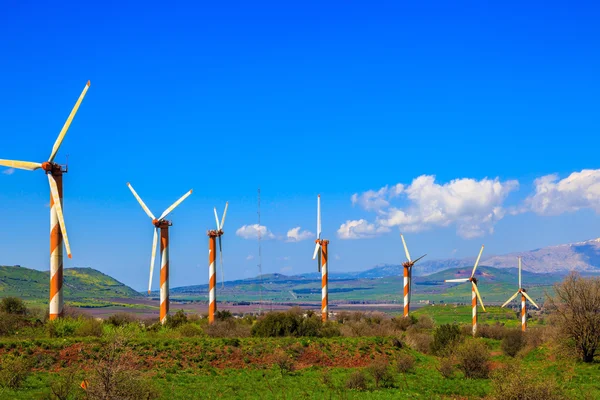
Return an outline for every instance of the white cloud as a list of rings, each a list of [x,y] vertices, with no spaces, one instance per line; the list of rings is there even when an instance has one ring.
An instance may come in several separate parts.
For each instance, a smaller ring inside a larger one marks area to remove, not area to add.
[[[335,260],[339,260],[342,258],[338,255],[340,254],[335,254],[334,257]]]
[[[3,169],[2,174],[6,175],[10,175],[14,174],[15,170],[14,168],[9,168],[4,170]]]
[[[250,254],[246,257],[246,260],[252,260],[254,259],[254,255]]]
[[[291,229],[287,232],[287,237],[286,241],[291,242],[297,242],[309,239],[316,236],[312,233],[306,230],[302,231],[301,232],[301,227],[296,227]]]
[[[512,180],[501,182],[499,178],[476,180],[468,178],[456,179],[441,185],[435,182],[435,176],[422,175],[416,178],[404,191],[409,202],[408,206],[403,209],[392,207],[387,210],[377,219],[376,224],[387,227],[399,226],[403,231],[414,232],[421,231],[437,227],[445,227],[455,223],[459,237],[472,238],[493,233],[494,225],[503,218],[506,212],[502,206],[509,193],[517,189],[519,185],[518,181]]]
[[[383,226],[377,226],[363,219],[358,220],[349,220],[345,223],[341,225],[337,232],[339,238],[344,239],[359,239],[376,237],[380,234],[385,232],[389,232],[390,228]]]
[[[259,231],[262,239],[274,239],[275,235],[271,232],[270,232],[266,226],[255,224],[252,225],[245,225],[241,227],[236,231],[236,235],[241,237],[245,239],[257,239]]]
[[[573,212],[582,209],[591,209],[600,214],[600,169],[596,170],[583,170],[580,172],[574,172],[566,178],[560,180],[556,174],[548,175],[539,178],[534,181],[535,189],[535,194],[527,198],[525,203],[530,210],[541,215],[557,215],[568,212]]]
[[[356,193],[351,196],[351,200],[353,205],[357,204],[367,211],[378,211],[389,206],[389,200],[400,195],[404,189],[404,185],[400,184],[396,184],[391,187],[385,186],[376,191],[372,190],[369,190],[360,194]]]

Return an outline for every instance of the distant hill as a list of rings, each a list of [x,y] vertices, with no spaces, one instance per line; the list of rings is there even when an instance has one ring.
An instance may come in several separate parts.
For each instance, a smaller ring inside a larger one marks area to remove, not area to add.
[[[304,275],[300,276],[287,276],[279,274],[273,274],[255,278],[225,282],[223,289],[218,282],[217,292],[218,300],[235,302],[258,301],[261,295],[263,301],[267,301],[299,303],[320,301],[321,295],[321,276]],[[345,274],[331,275],[329,289],[330,301],[336,303],[360,303],[365,302],[402,303],[403,277],[399,275],[380,277],[361,277],[362,272],[349,277]],[[453,302],[470,302],[470,286],[466,284],[445,283],[443,279],[461,278],[470,276],[472,268],[453,268],[425,276],[414,276],[413,281],[413,301],[423,300]],[[504,301],[517,290],[517,268],[503,269],[484,266],[479,266],[476,277],[480,280],[479,287],[485,301],[497,303]],[[541,299],[545,291],[550,290],[553,284],[563,279],[562,274],[540,274],[524,271],[523,276],[524,284],[533,298]],[[197,285],[170,289],[172,300],[197,301],[206,301],[208,294],[208,285]],[[375,275],[373,272],[366,275]]]
[[[81,301],[87,299],[107,300],[111,298],[134,298],[142,296],[138,292],[109,276],[91,268],[65,268],[64,273],[64,296],[66,301]],[[49,272],[36,270],[17,266],[0,266],[0,297],[17,296],[26,300],[37,300],[48,301],[49,293]]]

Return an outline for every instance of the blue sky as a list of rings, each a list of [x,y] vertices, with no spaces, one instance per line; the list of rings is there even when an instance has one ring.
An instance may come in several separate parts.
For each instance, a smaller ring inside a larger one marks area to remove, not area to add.
[[[91,5],[80,2],[41,5],[9,0],[0,15],[0,121],[1,131],[0,158],[45,162],[57,135],[88,78],[92,83],[56,160],[64,163],[68,154],[70,171],[65,177],[65,214],[74,257],[65,266],[91,266],[142,290],[147,285],[152,225],[125,185],[129,180],[156,215],[191,188],[195,192],[172,215],[171,286],[205,283],[208,279],[206,230],[214,227],[213,207],[230,203],[224,238],[226,279],[246,277],[257,274],[257,245],[249,225],[256,224],[256,189],[262,189],[262,223],[273,237],[263,245],[263,272],[299,273],[316,271],[311,240],[288,242],[285,234],[296,226],[315,234],[316,194],[322,194],[323,235],[331,240],[331,270],[364,270],[376,264],[403,262],[399,232],[404,231],[412,253],[429,252],[428,259],[475,255],[482,242],[490,255],[600,237],[599,107],[600,33],[598,6],[592,3],[516,2],[491,5],[480,2],[350,2],[190,2],[171,6],[140,3]],[[0,263],[48,270],[48,188],[42,172],[0,171],[0,203],[5,228],[0,232]]]

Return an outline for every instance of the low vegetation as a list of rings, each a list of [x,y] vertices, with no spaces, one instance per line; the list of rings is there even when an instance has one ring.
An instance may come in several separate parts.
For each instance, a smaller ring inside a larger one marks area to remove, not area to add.
[[[175,310],[164,327],[155,320],[144,321],[125,313],[116,314],[105,320],[96,319],[74,309],[67,310],[67,317],[50,322],[44,312],[29,309],[17,298],[0,301],[0,399],[188,399],[190,393],[201,393],[204,398],[247,398],[250,392],[262,399],[297,398],[440,398],[538,399],[599,398],[600,390],[595,383],[598,375],[598,365],[587,362],[594,343],[589,335],[577,340],[577,331],[569,327],[570,317],[594,322],[584,306],[568,311],[568,302],[555,300],[553,308],[543,314],[543,321],[552,321],[549,325],[538,321],[524,334],[513,325],[509,327],[501,320],[480,324],[477,337],[473,338],[470,326],[451,323],[441,316],[441,308],[451,312],[452,306],[422,308],[418,315],[405,318],[380,313],[341,312],[325,324],[314,312],[298,309],[269,313],[258,317],[234,315],[226,311],[220,312],[212,325],[204,318]],[[581,286],[580,277],[571,277],[563,284]],[[504,314],[490,306],[491,313]],[[592,303],[594,297],[583,297]]]

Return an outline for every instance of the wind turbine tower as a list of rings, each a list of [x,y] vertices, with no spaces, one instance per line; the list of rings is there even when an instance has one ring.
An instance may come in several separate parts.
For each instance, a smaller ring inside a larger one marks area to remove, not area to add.
[[[0,165],[8,167],[33,171],[39,169],[44,170],[48,178],[51,193],[50,204],[50,285],[49,318],[53,320],[63,316],[64,303],[63,298],[63,242],[69,258],[72,257],[62,209],[63,205],[63,174],[68,172],[68,167],[58,164],[54,160],[66,134],[90,85],[88,81],[59,134],[53,147],[48,161],[42,163],[0,159]]]
[[[519,287],[518,291],[501,306],[504,307],[514,299],[521,293],[521,323],[522,331],[525,332],[527,324],[527,311],[526,300],[529,300],[536,308],[540,308],[526,292],[526,291],[522,286],[522,275],[521,277],[522,270],[522,266],[521,257],[518,257],[518,267]]]
[[[318,259],[318,269],[322,275],[322,304],[321,308],[322,316],[322,321],[324,322],[328,320],[328,248],[329,240],[325,240],[321,239],[321,218],[320,195],[318,195],[317,214],[317,236],[315,248],[313,255],[313,260]]]

